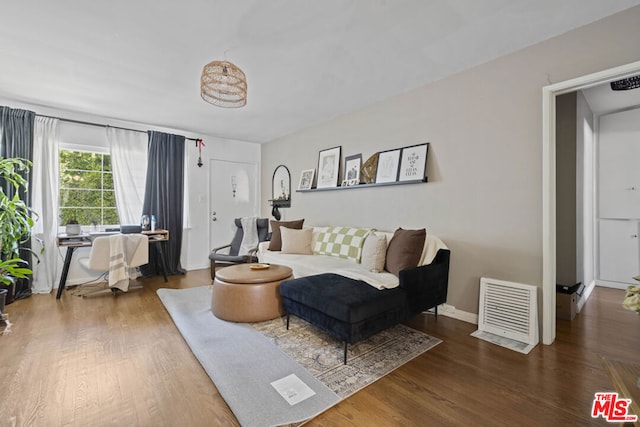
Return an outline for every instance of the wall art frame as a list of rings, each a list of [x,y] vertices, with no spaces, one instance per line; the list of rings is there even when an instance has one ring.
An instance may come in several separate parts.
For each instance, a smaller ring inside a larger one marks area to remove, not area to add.
[[[348,185],[353,185],[354,181],[359,184],[360,178],[362,162],[362,153],[353,155],[349,156],[346,156],[344,160],[344,175],[343,180],[348,182],[347,186]]]
[[[403,149],[399,148],[380,152],[379,153],[376,172],[376,183],[385,183],[396,182],[398,178],[401,150]]]
[[[298,186],[298,190],[308,190],[313,188],[313,184],[315,175],[315,169],[309,169],[307,170],[303,170],[301,173],[299,182]]]
[[[328,188],[337,187],[339,178],[341,155],[341,146],[337,146],[332,148],[320,151],[318,159],[317,188]]]
[[[425,177],[429,143],[425,143],[406,147],[403,147],[401,157],[399,172],[398,181],[402,182],[403,181],[424,180]]]

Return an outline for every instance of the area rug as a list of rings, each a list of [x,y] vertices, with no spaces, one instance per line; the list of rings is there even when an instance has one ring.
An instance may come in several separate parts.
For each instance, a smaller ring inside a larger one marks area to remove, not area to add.
[[[440,340],[403,325],[398,325],[381,332],[366,340],[348,346],[348,364],[344,366],[343,359],[344,344],[312,325],[291,315],[289,331],[283,318],[251,325],[262,333],[324,384],[344,399],[440,343]]]
[[[281,318],[251,325],[223,321],[214,317],[210,310],[211,293],[208,286],[178,290],[170,289],[158,289],[158,295],[187,343],[242,426],[264,426],[296,424],[312,418],[357,391],[441,342],[437,339],[402,325],[390,329],[358,344],[349,346],[348,365],[342,364],[343,344],[303,321],[292,316],[288,332]],[[293,374],[315,393],[301,402],[290,405],[270,384]]]

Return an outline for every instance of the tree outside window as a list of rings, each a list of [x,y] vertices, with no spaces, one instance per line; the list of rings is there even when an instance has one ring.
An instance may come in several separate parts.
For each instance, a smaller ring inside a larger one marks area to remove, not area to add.
[[[108,225],[115,225],[119,223],[116,207],[115,196],[111,166],[110,155],[101,153],[61,149],[59,153],[60,191],[59,197],[60,219],[60,224],[64,225],[73,220],[82,225],[93,225],[97,226]]]

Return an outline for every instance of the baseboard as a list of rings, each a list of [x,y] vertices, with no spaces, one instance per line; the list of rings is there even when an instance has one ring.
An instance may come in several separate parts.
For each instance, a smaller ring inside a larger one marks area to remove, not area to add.
[[[478,323],[478,315],[476,314],[456,309],[454,306],[447,304],[443,304],[438,307],[438,314],[441,315],[463,321],[469,323],[477,325]]]
[[[209,269],[211,264],[207,263],[206,264],[199,265],[201,264],[196,264],[184,266],[182,267],[187,271],[192,271],[194,270]]]

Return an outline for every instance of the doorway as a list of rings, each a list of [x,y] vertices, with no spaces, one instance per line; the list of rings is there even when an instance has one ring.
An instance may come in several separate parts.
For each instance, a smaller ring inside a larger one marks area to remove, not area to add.
[[[640,72],[640,61],[633,63],[552,85],[543,88],[543,153],[542,157],[543,165],[542,182],[543,204],[543,246],[542,321],[542,342],[548,345],[554,342],[556,334],[556,312],[555,308],[556,298],[555,290],[556,280],[556,168],[556,96],[584,89],[615,80],[631,76]]]
[[[258,208],[258,197],[257,164],[248,163],[211,159],[210,164],[209,224],[209,242],[212,249],[228,244],[232,241],[236,228],[232,221],[236,218],[257,216]]]

